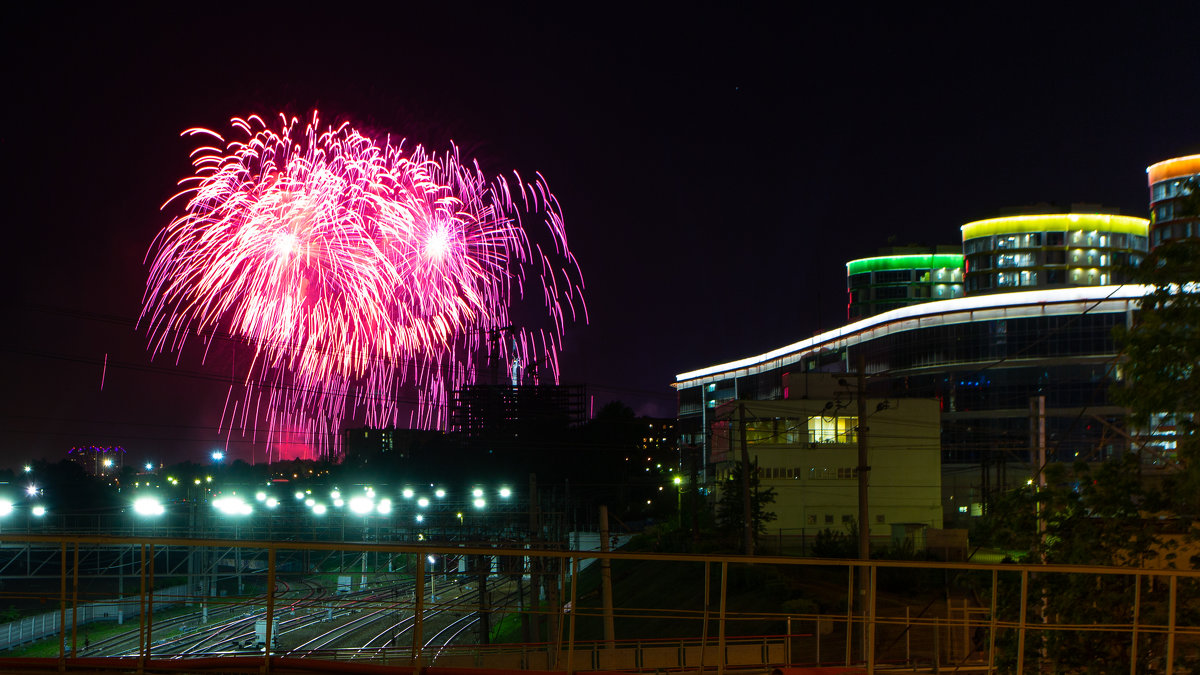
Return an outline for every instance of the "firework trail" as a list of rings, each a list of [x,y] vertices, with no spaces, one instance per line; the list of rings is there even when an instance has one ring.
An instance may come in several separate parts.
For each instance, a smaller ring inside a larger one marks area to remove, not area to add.
[[[456,147],[439,156],[386,139],[377,143],[346,124],[322,127],[316,112],[307,123],[281,115],[274,129],[257,116],[232,119],[234,140],[207,129],[189,129],[183,134],[213,139],[192,152],[194,174],[180,182],[182,189],[163,206],[182,205],[182,211],[155,237],[141,319],[148,332],[151,352],[181,351],[188,340],[199,339],[207,351],[215,337],[228,336],[251,345],[254,358],[235,373],[240,396],[232,396],[222,416],[222,427],[259,430],[258,420],[266,420],[265,437],[254,439],[276,446],[299,431],[310,433],[316,447],[335,441],[340,420],[352,415],[375,427],[410,424],[423,428],[445,428],[448,392],[474,382],[481,360],[548,364],[550,378],[558,380],[557,354],[566,322],[587,320],[578,265],[568,249],[560,207],[540,174],[534,182],[487,177],[476,163],[463,162]],[[541,285],[540,299],[549,328],[512,327],[509,307],[523,299],[531,282]],[[418,404],[413,420],[400,419],[400,387],[415,388]],[[533,233],[523,228],[532,215],[543,225]],[[502,331],[513,339],[488,339]]]

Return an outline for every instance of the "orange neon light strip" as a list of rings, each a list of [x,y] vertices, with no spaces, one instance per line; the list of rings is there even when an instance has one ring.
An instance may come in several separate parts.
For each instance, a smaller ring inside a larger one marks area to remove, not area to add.
[[[1200,173],[1200,155],[1192,155],[1165,160],[1152,165],[1146,169],[1149,185],[1172,178],[1187,177]]]

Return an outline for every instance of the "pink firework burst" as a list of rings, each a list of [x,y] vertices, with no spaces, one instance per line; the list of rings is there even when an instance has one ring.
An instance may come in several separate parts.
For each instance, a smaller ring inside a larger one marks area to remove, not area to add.
[[[319,448],[330,442],[343,418],[353,415],[374,426],[410,424],[428,429],[445,426],[447,391],[474,382],[478,351],[493,350],[486,358],[550,364],[551,377],[558,380],[557,353],[567,320],[587,321],[578,266],[568,249],[560,208],[541,177],[531,183],[486,177],[477,164],[463,164],[456,148],[442,155],[366,137],[347,124],[322,127],[315,112],[307,125],[282,115],[274,129],[257,116],[232,120],[234,140],[207,129],[188,129],[183,135],[211,137],[216,142],[193,151],[194,174],[180,182],[183,189],[164,205],[182,204],[182,211],[155,238],[142,314],[154,353],[180,350],[190,338],[230,337],[252,345],[254,358],[234,375],[242,391],[222,413],[222,427],[255,428],[256,439],[278,447],[284,432],[293,440],[298,427],[312,434]],[[531,278],[540,281],[547,329],[510,328],[510,305],[522,297]],[[418,405],[412,420],[398,420],[401,385],[415,387]],[[522,228],[534,213],[543,226],[533,236]],[[505,329],[513,338],[493,344],[486,335]],[[256,436],[263,420],[266,439]]]

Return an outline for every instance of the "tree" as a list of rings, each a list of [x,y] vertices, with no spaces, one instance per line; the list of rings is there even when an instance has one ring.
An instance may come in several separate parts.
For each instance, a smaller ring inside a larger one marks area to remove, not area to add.
[[[1024,562],[1070,565],[1097,565],[1138,568],[1163,559],[1171,565],[1172,552],[1158,535],[1159,522],[1145,516],[1160,506],[1160,495],[1145,485],[1138,472],[1139,458],[1131,453],[1097,466],[1081,462],[1072,467],[1056,464],[1047,466],[1045,488],[1030,485],[1002,496],[989,511],[976,534],[998,548],[1023,553]],[[1026,599],[1027,611],[1044,615],[1055,625],[1098,626],[1102,625],[1125,626],[1133,624],[1135,591],[1133,575],[1033,574]],[[1131,659],[1131,641],[1113,638],[1119,631],[1087,630],[1052,630],[1026,639],[1025,664],[1039,662],[1051,672],[1128,673]],[[1143,583],[1138,607],[1139,622],[1165,624],[1169,601],[1163,587]],[[1146,633],[1138,642],[1138,673],[1162,668],[1166,636]],[[998,618],[1004,621],[1016,618],[1021,599],[1018,585],[1009,580],[997,598]],[[1001,671],[1012,671],[1017,659],[1017,632],[1009,630],[997,635]],[[1176,621],[1188,625],[1200,619],[1192,606],[1179,608]],[[990,593],[990,579],[980,577],[977,592]],[[1183,666],[1191,657],[1176,656],[1175,667]]]
[[[1144,433],[1157,434],[1164,428],[1174,428],[1171,439],[1175,443],[1174,471],[1165,481],[1164,492],[1174,497],[1172,506],[1178,515],[1190,520],[1200,517],[1200,428],[1197,424],[1200,411],[1200,253],[1200,239],[1184,239],[1163,244],[1155,248],[1138,267],[1129,273],[1132,282],[1150,286],[1150,293],[1140,300],[1134,323],[1130,328],[1118,327],[1116,335],[1122,356],[1122,381],[1112,391],[1113,400],[1130,409],[1132,426]],[[1194,178],[1186,186],[1185,208],[1200,217],[1200,191]]]
[[[720,487],[720,496],[717,506],[716,518],[718,530],[736,539],[742,535],[745,519],[742,492],[742,468],[740,463],[734,463],[729,479],[723,482]],[[773,511],[768,511],[766,507],[775,502],[776,496],[774,488],[762,488],[757,471],[752,471],[749,476],[752,531],[756,539],[758,535],[765,533],[767,523],[775,520],[777,516]]]

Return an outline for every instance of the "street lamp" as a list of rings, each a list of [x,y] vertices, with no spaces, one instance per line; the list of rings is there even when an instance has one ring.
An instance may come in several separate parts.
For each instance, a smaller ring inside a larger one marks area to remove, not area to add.
[[[211,453],[211,457],[214,462],[218,463],[222,462],[225,457],[225,453],[220,450],[216,450]]]
[[[679,528],[683,529],[682,518],[682,507],[681,503],[682,497],[682,476],[677,475],[673,477],[673,482],[676,488],[677,494],[677,515]]]
[[[224,515],[234,517],[234,540],[240,540],[240,517],[250,515],[253,511],[252,506],[236,495],[229,495],[217,499],[212,502],[215,509]],[[236,583],[237,593],[241,594],[244,589],[242,573],[242,548],[236,545],[234,549],[235,559]]]
[[[161,515],[165,512],[165,508],[155,497],[140,497],[134,501],[134,512],[143,516],[157,516]]]
[[[430,598],[431,602],[436,601],[435,586],[435,565],[437,560],[434,555],[431,554],[427,556],[427,561],[430,566]]]

